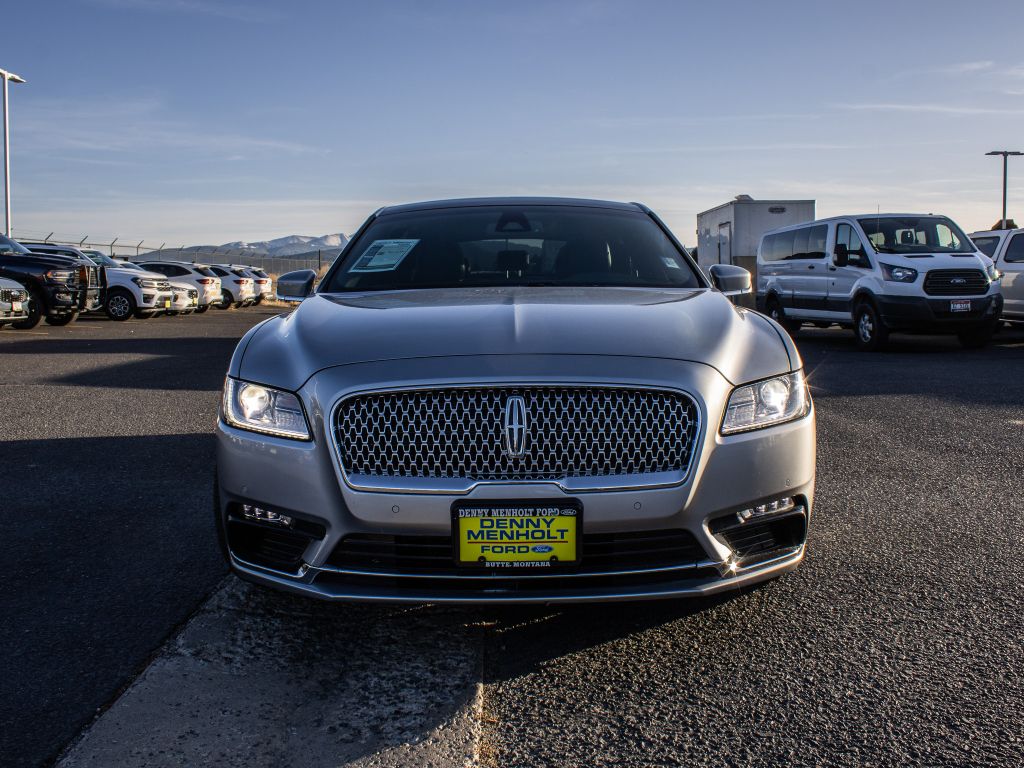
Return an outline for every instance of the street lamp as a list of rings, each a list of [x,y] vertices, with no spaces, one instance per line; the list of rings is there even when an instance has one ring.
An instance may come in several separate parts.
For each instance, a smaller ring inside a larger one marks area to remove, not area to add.
[[[5,233],[9,238],[11,234],[11,210],[10,187],[10,157],[9,124],[8,82],[25,83],[24,79],[13,73],[0,69],[0,76],[3,80],[2,94],[3,110],[3,134],[4,156],[4,188],[5,210]]]
[[[1001,229],[1006,229],[1007,215],[1007,168],[1009,156],[1019,156],[1024,155],[1024,152],[1016,151],[999,150],[999,151],[986,152],[986,156],[1002,156],[1003,160],[1003,187]]]

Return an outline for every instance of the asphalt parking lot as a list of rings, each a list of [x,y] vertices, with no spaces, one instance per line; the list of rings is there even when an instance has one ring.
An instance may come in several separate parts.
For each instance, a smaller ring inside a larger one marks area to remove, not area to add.
[[[252,588],[226,575],[215,544],[209,505],[213,455],[212,424],[229,355],[243,331],[278,310],[254,309],[124,323],[84,319],[69,327],[0,332],[0,415],[6,428],[0,474],[4,497],[0,639],[7,654],[0,699],[0,753],[3,764],[35,766],[60,758],[63,765],[438,765],[543,766],[1017,764],[1024,749],[1023,568],[1019,514],[1024,485],[1020,448],[1024,421],[1024,332],[1006,332],[987,350],[964,352],[953,338],[896,337],[888,353],[857,353],[848,332],[809,330],[798,339],[818,411],[818,492],[807,560],[800,570],[758,588],[713,600],[551,608],[460,608],[327,605]]]

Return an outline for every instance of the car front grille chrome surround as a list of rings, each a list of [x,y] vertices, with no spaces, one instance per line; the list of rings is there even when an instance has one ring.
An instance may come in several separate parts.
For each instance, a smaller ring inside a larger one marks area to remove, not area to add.
[[[549,482],[570,493],[674,485],[685,482],[701,436],[701,412],[692,395],[673,389],[576,383],[560,384],[455,385],[357,393],[344,397],[335,407],[332,420],[337,453],[345,481],[356,490],[413,493],[465,493],[480,484]],[[510,422],[525,429],[521,455],[509,450],[509,401],[518,413]]]

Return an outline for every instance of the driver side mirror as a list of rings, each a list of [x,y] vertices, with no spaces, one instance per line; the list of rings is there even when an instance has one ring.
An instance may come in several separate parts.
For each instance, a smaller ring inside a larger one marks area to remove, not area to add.
[[[278,300],[294,303],[299,303],[312,294],[317,272],[307,269],[290,272],[280,276],[277,281],[277,288],[276,292]]]
[[[749,271],[735,265],[719,264],[713,264],[709,270],[710,279],[714,287],[727,296],[733,296],[751,293],[751,276]]]
[[[834,264],[839,267],[845,267],[849,265],[849,256],[848,245],[841,243],[836,243],[834,250]]]

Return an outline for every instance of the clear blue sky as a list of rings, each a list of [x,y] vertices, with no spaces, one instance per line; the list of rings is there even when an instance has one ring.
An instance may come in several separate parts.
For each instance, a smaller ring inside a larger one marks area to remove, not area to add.
[[[73,2],[11,2],[4,9],[0,65],[29,80],[11,87],[15,232],[90,236],[188,244],[353,230],[377,205],[423,199],[485,194],[551,194],[645,201],[661,213],[685,243],[694,244],[695,214],[735,196],[816,198],[819,215],[881,209],[947,212],[968,228],[988,227],[999,217],[1001,166],[986,150],[1024,147],[1024,2],[998,2],[682,2],[606,1],[556,2],[243,2],[239,0],[80,0]],[[1024,220],[1024,161],[1011,170],[1011,215]]]

